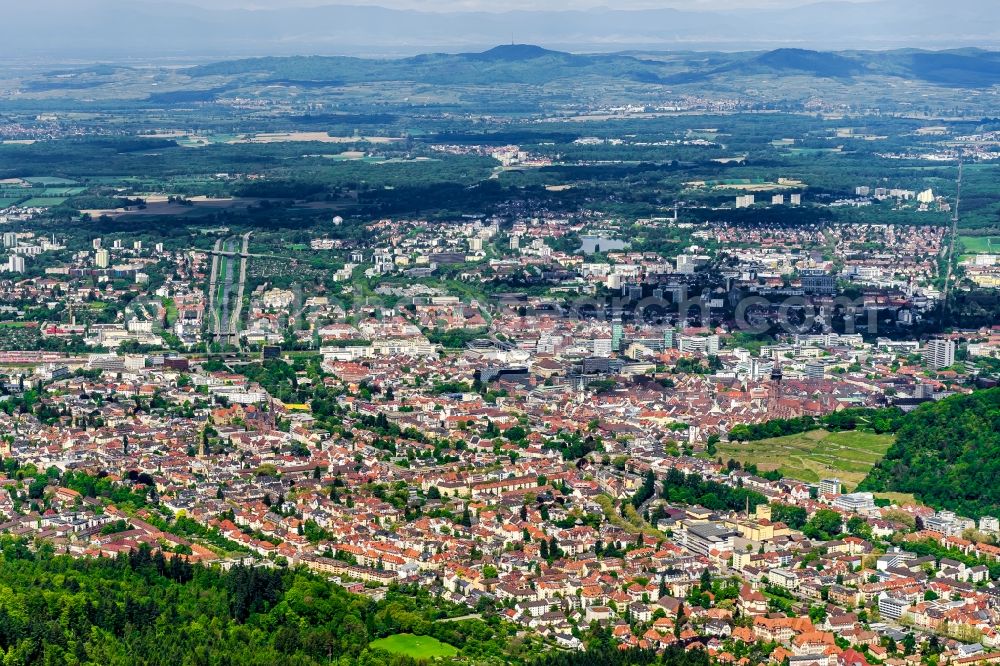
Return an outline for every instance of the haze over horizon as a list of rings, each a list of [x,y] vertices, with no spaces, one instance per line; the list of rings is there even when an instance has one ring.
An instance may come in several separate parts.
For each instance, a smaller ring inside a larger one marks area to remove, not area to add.
[[[734,0],[696,0],[693,4],[670,0],[629,0],[608,9],[606,0],[552,0],[540,4],[517,0],[499,8],[482,0],[416,2],[412,0],[359,0],[335,5],[323,0],[293,0],[294,6],[272,0],[38,0],[9,6],[0,33],[8,58],[93,59],[185,57],[189,59],[279,55],[403,56],[431,52],[474,52],[513,41],[573,52],[658,51],[723,51],[766,50],[787,47],[821,50],[921,48],[940,49],[971,47],[994,49],[1000,46],[1000,19],[993,0],[830,0],[816,4],[799,0],[751,0],[750,5]]]

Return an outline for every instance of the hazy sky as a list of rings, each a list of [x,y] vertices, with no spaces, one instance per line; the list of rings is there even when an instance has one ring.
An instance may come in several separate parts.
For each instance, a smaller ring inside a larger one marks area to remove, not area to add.
[[[737,8],[787,7],[808,4],[816,0],[617,0],[613,2],[606,0],[308,0],[175,0],[181,2],[206,8],[217,8],[221,9],[238,8],[256,9],[339,4],[350,5],[370,5],[431,11],[458,11],[469,10],[500,11],[514,9],[546,9],[553,10],[610,7],[622,9],[674,8],[692,10],[732,9]]]

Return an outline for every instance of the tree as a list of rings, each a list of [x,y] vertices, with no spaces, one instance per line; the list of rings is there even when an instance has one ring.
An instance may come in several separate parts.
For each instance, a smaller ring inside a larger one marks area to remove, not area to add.
[[[859,516],[853,516],[847,520],[846,528],[849,533],[860,538],[871,540],[873,537],[872,529],[865,519]]]
[[[771,505],[772,513],[772,519],[777,522],[783,522],[791,528],[801,530],[807,522],[807,513],[805,509],[801,507],[779,503],[775,503]]]
[[[550,539],[549,546],[549,554],[551,558],[556,559],[563,557],[563,553],[560,548],[556,538],[554,536]]]
[[[29,498],[35,500],[40,499],[43,497],[47,484],[47,477],[40,477],[33,480],[29,486],[28,495]]]
[[[504,436],[510,441],[515,442],[524,440],[527,436],[527,431],[523,426],[517,425],[509,428],[504,432]]]
[[[828,509],[819,509],[805,525],[803,529],[803,534],[811,539],[822,540],[830,540],[841,533],[842,521],[840,514],[835,511]]]

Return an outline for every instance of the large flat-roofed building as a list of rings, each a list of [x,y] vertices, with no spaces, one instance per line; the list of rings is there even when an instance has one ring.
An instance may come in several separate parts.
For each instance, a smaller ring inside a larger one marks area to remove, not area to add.
[[[735,538],[741,536],[740,532],[725,526],[721,523],[707,522],[688,524],[684,532],[684,546],[690,552],[706,556],[714,549],[720,551],[732,550]]]
[[[837,496],[833,502],[833,506],[838,509],[858,513],[866,513],[875,509],[874,497],[872,493],[857,492]]]
[[[814,294],[836,294],[836,280],[834,276],[828,274],[824,271],[819,269],[806,269],[801,271],[800,278],[803,290],[807,293]]]

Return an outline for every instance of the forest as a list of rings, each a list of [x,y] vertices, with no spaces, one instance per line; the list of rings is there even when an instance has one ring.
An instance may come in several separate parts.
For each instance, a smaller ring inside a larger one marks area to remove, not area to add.
[[[1000,515],[1000,486],[996,483],[1000,475],[1000,389],[989,389],[966,395],[954,395],[938,402],[925,404],[904,417],[894,443],[880,463],[874,467],[858,489],[877,492],[886,491],[913,493],[918,499],[936,508],[949,509],[966,516],[977,518],[983,515]]]
[[[146,546],[114,558],[77,558],[54,554],[50,545],[43,544],[33,550],[25,540],[4,535],[0,541],[0,643],[4,665],[50,664],[137,665],[230,665],[395,664],[401,666],[417,663],[410,658],[370,649],[371,640],[403,632],[431,636],[462,649],[455,663],[528,663],[542,654],[538,640],[515,637],[513,629],[495,617],[484,620],[436,621],[448,616],[467,612],[432,596],[424,589],[391,587],[383,600],[375,601],[298,569],[235,566],[228,570],[189,563],[181,556],[168,558]]]

